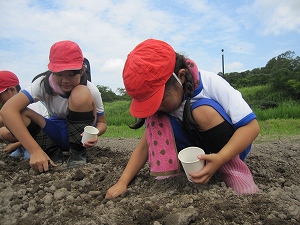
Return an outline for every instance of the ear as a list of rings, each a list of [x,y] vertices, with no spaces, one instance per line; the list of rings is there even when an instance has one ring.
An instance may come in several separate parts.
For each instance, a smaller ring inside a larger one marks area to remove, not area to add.
[[[83,64],[83,66],[81,70],[81,75],[79,76],[84,76],[82,75],[86,72],[86,68]]]
[[[185,79],[186,73],[185,69],[180,69],[177,76],[178,76],[178,77],[182,84],[184,84],[186,77]]]

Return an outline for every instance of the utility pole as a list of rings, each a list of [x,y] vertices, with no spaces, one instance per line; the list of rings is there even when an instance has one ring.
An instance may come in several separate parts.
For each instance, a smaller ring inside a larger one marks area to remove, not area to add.
[[[225,76],[224,71],[224,49],[221,50],[222,54],[222,76],[224,79],[224,74]]]

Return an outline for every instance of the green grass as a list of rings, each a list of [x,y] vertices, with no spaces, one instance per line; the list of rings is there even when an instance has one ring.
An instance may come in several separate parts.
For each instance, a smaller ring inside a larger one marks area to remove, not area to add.
[[[300,119],[269,119],[271,120],[266,120],[262,121],[258,120],[260,127],[260,133],[258,138],[257,139],[258,141],[271,140],[284,138],[295,139],[299,139],[300,137]]]
[[[280,103],[277,108],[261,109],[255,108],[253,109],[255,113],[257,116],[258,120],[262,121],[266,120],[279,119],[300,119],[300,104],[293,101],[285,101],[287,102]]]
[[[267,86],[257,86],[259,87],[243,88],[241,91],[246,100],[254,103],[260,99],[267,99],[271,102],[276,102],[277,107],[264,109],[254,107],[253,110],[257,116],[261,131],[258,139],[272,139],[288,137],[289,138],[296,137],[300,137],[300,103],[293,100],[288,99],[284,102],[283,100],[285,96],[281,93],[271,93]],[[139,129],[135,130],[128,127],[136,122],[136,118],[132,117],[129,112],[130,101],[115,101],[117,102],[104,103],[105,111],[108,127],[106,132],[102,137],[125,138],[141,138],[144,131],[143,127]]]
[[[300,139],[300,119],[269,119],[271,120],[258,121],[260,126],[260,134],[256,141],[262,141],[278,139],[284,138],[295,139]],[[101,136],[105,137],[118,138],[141,138],[144,131],[143,127],[137,130],[131,129],[126,125],[115,126],[108,126],[107,132]]]
[[[144,132],[144,127],[143,127],[139,129],[132,129],[130,128],[126,125],[114,126],[116,125],[110,125],[112,126],[108,126],[107,131],[101,136],[104,137],[121,138],[141,138]]]
[[[105,112],[107,123],[110,126],[130,125],[134,124],[136,120],[135,118],[131,116],[129,110],[131,101],[116,101],[114,102],[104,103]]]
[[[263,86],[259,86],[242,88],[239,90],[242,94],[244,99],[246,100],[256,114],[259,121],[267,120],[272,119],[300,119],[300,102],[295,99],[290,98],[288,94],[281,91],[275,91],[268,85]]]
[[[259,86],[245,87],[238,90],[242,93],[242,94],[244,98],[250,105],[254,104],[258,101],[264,100],[262,101],[268,101],[280,103],[285,101],[290,98],[288,94],[281,91],[274,91],[270,85],[265,85],[263,86]]]

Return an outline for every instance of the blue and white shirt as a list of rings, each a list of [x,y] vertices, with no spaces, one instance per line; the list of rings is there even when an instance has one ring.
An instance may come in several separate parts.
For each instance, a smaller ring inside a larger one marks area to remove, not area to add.
[[[192,110],[201,105],[209,105],[213,107],[229,122],[233,125],[235,129],[245,125],[251,121],[256,118],[256,116],[248,104],[243,98],[240,92],[232,87],[228,82],[218,75],[214,73],[202,70],[199,70],[199,78],[200,84],[195,90],[191,99]],[[185,99],[180,106],[176,110],[170,114],[182,120],[185,101]]]
[[[68,110],[68,98],[62,96],[58,94],[53,95],[49,95],[41,85],[41,82],[44,77],[40,77],[34,81],[30,86],[23,90],[22,91],[29,99],[31,103],[39,101],[45,102],[44,103],[50,115],[58,118],[65,119],[66,119],[67,114]],[[101,94],[98,89],[95,85],[88,81],[87,82],[87,87],[89,88],[94,99],[96,108],[97,116],[100,116],[104,114],[104,108],[101,96]]]

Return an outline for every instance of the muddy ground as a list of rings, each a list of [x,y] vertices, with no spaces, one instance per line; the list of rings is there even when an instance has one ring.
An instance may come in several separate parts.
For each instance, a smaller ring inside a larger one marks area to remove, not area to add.
[[[80,169],[66,169],[65,165],[53,169],[49,172],[40,174],[30,169],[28,161],[17,158],[8,157],[5,152],[0,151],[0,225],[7,225],[47,225],[94,225],[98,224],[117,225],[139,224],[144,225],[150,224],[154,225],[167,224],[175,225],[196,224],[242,224],[246,225],[259,224],[275,225],[300,224],[300,136],[292,139],[278,139],[271,141],[255,141],[251,152],[246,161],[252,171],[254,178],[260,189],[260,193],[252,195],[237,195],[232,190],[227,188],[216,174],[208,185],[199,185],[188,182],[185,175],[175,177],[164,180],[156,180],[149,175],[149,168],[147,164],[132,182],[127,192],[117,199],[111,200],[104,199],[107,189],[117,181],[127,162],[133,148],[139,140],[135,139],[121,139],[103,138],[98,142],[98,146],[88,150],[88,164]],[[4,143],[0,144],[1,150],[5,147]]]

